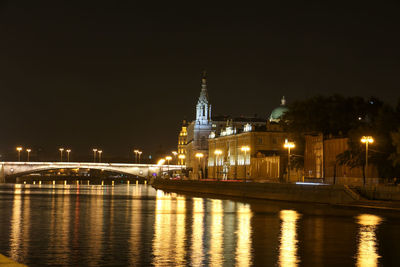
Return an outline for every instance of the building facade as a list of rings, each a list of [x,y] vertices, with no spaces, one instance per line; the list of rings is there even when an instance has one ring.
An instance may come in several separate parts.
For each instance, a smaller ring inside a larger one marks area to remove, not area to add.
[[[337,159],[338,155],[348,150],[348,137],[326,137],[321,133],[307,134],[305,137],[304,171],[306,179],[315,180],[320,182],[353,185],[363,185],[364,168],[362,166],[351,168],[348,166],[339,164]],[[377,167],[369,163],[367,171],[368,177],[366,177],[366,184],[375,184],[379,183]]]
[[[187,136],[187,124],[186,120],[183,120],[182,125],[178,138],[178,164],[181,165],[185,165],[186,160]]]
[[[231,132],[225,133],[222,130],[222,135],[209,137],[208,177],[216,179],[234,179],[269,180],[279,180],[282,176],[286,165],[282,161],[285,155],[283,148],[286,134],[281,131],[270,131],[263,129],[252,128],[250,123],[235,133]]]

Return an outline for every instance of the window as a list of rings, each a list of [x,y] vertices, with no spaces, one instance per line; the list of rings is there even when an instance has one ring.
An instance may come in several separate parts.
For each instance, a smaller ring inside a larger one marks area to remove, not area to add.
[[[262,137],[258,137],[257,140],[258,145],[259,144],[263,144],[263,138]]]

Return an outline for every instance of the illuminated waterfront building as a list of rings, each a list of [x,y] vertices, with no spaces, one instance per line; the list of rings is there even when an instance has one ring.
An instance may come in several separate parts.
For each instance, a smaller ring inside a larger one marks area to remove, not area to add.
[[[234,128],[229,125],[217,135],[212,133],[209,139],[209,147],[210,155],[208,159],[208,177],[220,179],[240,179],[263,180],[277,180],[282,177],[287,160],[283,160],[286,154],[282,144],[285,142],[286,134],[274,123],[268,123],[264,126],[255,126],[250,123],[246,123],[242,128]]]
[[[178,164],[180,165],[184,165],[185,163],[186,151],[187,141],[187,124],[186,120],[183,120],[182,125],[182,127],[178,137]],[[185,157],[182,157],[183,154]]]
[[[186,129],[182,129],[179,134],[179,136],[186,130],[187,132],[185,145],[182,143],[180,137],[178,142],[178,150],[185,151],[185,158],[186,166],[191,173],[190,178],[195,179],[199,178],[200,176],[205,177],[207,176],[207,171],[209,152],[208,138],[213,135],[222,131],[230,124],[232,130],[241,128],[250,123],[253,127],[266,126],[266,120],[255,117],[246,117],[242,116],[237,118],[233,118],[229,116],[216,116],[212,117],[212,111],[207,89],[207,79],[206,74],[204,71],[201,81],[201,90],[196,107],[196,116],[195,120],[187,124]],[[196,154],[200,154],[204,154],[200,161]],[[205,172],[202,176],[200,173],[201,169]]]

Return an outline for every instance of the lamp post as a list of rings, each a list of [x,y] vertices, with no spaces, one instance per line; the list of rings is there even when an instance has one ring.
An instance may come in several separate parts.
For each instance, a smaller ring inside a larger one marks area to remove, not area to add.
[[[94,155],[93,159],[94,161],[92,162],[96,162],[96,152],[99,151],[95,148],[94,150],[93,148],[93,155]]]
[[[196,157],[198,158],[199,164],[198,164],[200,172],[200,175],[198,176],[199,180],[203,178],[203,169],[201,165],[201,160],[204,156],[204,154],[202,153],[196,153],[195,156]]]
[[[184,154],[180,154],[178,157],[180,159],[181,171],[181,175],[183,171],[184,160],[186,156]]]
[[[216,175],[215,175],[218,181],[218,158],[222,153],[222,151],[218,149],[217,148],[214,152],[215,156],[215,171]]]
[[[59,148],[60,154],[60,162],[62,162],[63,158],[63,154],[64,148]]]
[[[137,149],[134,150],[135,156],[135,163],[138,163],[138,156],[139,150]]]
[[[18,161],[20,161],[20,154],[23,148],[21,147],[17,147],[16,149],[18,152]]]
[[[162,175],[162,166],[165,162],[165,159],[160,159],[157,163],[158,166],[159,164],[160,168],[160,178]]]
[[[248,146],[242,146],[241,149],[242,152],[244,152],[244,161],[245,173],[245,177],[244,181],[246,182],[247,178],[247,161],[246,163],[247,159],[247,152],[250,151],[250,147]]]
[[[30,160],[30,152],[33,150],[29,149],[26,149],[27,155],[27,162],[31,161]]]
[[[168,156],[164,159],[167,160],[168,167],[167,165],[168,177],[169,175],[169,170],[170,160],[172,160],[172,157],[170,156]]]
[[[361,138],[361,142],[364,143],[365,143],[366,147],[365,164],[364,177],[363,181],[364,187],[366,184],[367,173],[368,167],[368,146],[371,142],[371,145],[374,141],[373,137],[371,136],[364,136]]]
[[[142,151],[138,151],[138,159],[139,159],[138,163],[140,164],[141,159],[141,155],[143,152]]]
[[[70,159],[70,155],[71,149],[68,149],[66,150],[67,154],[67,160],[69,163]]]
[[[294,148],[295,146],[294,142],[288,142],[286,138],[284,145],[284,148],[288,149],[288,163],[287,182],[291,181],[290,180],[290,152],[291,148]]]
[[[103,151],[102,150],[98,150],[99,158],[99,163],[101,163],[101,158]]]

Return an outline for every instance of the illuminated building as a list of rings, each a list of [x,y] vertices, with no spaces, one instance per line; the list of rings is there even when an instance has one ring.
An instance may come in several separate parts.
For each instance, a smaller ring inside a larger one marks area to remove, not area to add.
[[[220,179],[241,179],[264,180],[276,180],[282,177],[284,168],[287,161],[283,162],[285,151],[283,147],[286,136],[285,132],[278,130],[272,130],[267,126],[252,126],[249,122],[241,128],[233,128],[230,125],[221,131],[219,135],[214,134],[210,135],[209,142],[209,147],[210,155],[208,159],[208,177]],[[213,151],[219,151],[214,155]]]
[[[180,165],[184,165],[185,163],[185,157],[180,156],[183,155],[187,156],[186,155],[187,137],[187,124],[186,120],[183,120],[182,127],[178,137],[178,151],[177,151],[179,156],[178,157],[178,164]]]
[[[186,153],[185,156],[186,166],[190,171],[191,175],[190,179],[196,179],[200,177],[200,167],[198,163],[198,159],[195,155],[200,153],[204,155],[204,164],[208,161],[208,141],[209,136],[221,131],[228,124],[235,128],[240,128],[249,123],[250,122],[254,125],[261,126],[266,124],[265,120],[252,117],[246,117],[232,118],[229,116],[216,116],[212,117],[211,105],[208,97],[206,73],[204,71],[201,81],[201,90],[196,107],[196,119],[188,124],[184,131],[183,126],[179,135],[183,134],[185,130],[187,131],[186,140],[186,145],[182,143],[180,138],[178,142],[178,151],[179,147]],[[205,165],[203,177],[206,177],[207,173],[206,163]]]

